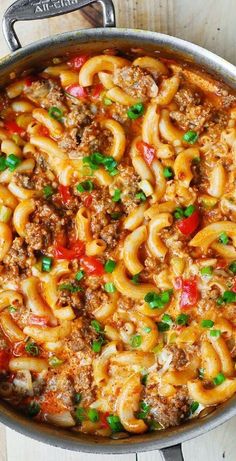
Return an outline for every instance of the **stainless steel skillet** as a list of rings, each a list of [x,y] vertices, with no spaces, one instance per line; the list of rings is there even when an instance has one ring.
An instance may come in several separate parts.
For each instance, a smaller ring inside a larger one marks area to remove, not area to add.
[[[38,68],[44,62],[56,56],[63,56],[67,53],[83,52],[92,51],[96,53],[108,48],[115,47],[119,49],[142,48],[150,52],[157,52],[161,51],[169,55],[176,55],[187,61],[193,62],[200,66],[229,85],[236,90],[236,67],[214,54],[198,46],[180,39],[159,33],[140,30],[115,28],[115,14],[112,0],[18,0],[8,8],[3,18],[3,29],[6,40],[12,53],[0,60],[0,86],[7,84],[9,80],[9,74],[13,72],[19,75],[26,69]],[[70,450],[94,453],[108,453],[119,454],[160,449],[164,460],[169,461],[182,461],[181,443],[204,433],[223,423],[236,414],[236,396],[219,407],[203,419],[193,419],[177,427],[160,432],[156,432],[135,436],[120,440],[115,440],[76,433],[37,423],[26,418],[14,410],[4,402],[0,402],[0,421],[15,430],[42,442]],[[14,29],[14,23],[18,21],[39,19],[51,17],[77,10],[92,3],[100,3],[102,7],[104,28],[81,30],[73,32],[68,32],[41,40],[22,48]]]

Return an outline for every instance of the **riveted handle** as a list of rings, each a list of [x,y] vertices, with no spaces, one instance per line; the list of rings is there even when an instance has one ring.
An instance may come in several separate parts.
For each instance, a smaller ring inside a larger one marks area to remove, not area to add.
[[[181,445],[182,444],[177,444],[179,445],[176,445],[162,449],[161,452],[162,457],[163,461],[184,461]]]
[[[17,0],[7,9],[3,17],[2,25],[4,36],[9,47],[13,52],[22,46],[14,29],[15,22],[48,18],[75,11],[93,3],[97,3],[101,4],[103,13],[103,23],[104,27],[115,27],[116,24],[115,19],[115,13],[112,0]]]

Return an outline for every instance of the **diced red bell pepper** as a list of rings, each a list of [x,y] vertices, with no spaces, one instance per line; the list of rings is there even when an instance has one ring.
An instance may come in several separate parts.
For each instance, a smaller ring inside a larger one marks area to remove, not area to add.
[[[91,206],[93,199],[93,198],[92,194],[86,194],[86,197],[84,199],[84,204],[86,208],[89,208]]]
[[[228,262],[223,258],[221,258],[217,260],[216,267],[217,269],[221,268],[225,268],[228,264]]]
[[[6,130],[11,134],[17,134],[21,135],[25,133],[25,130],[20,127],[15,121],[9,121],[11,120],[7,121],[6,121],[4,125],[5,125]]]
[[[0,371],[7,370],[8,370],[9,366],[10,356],[9,352],[8,352],[5,350],[0,350]]]
[[[63,259],[70,260],[74,259],[79,258],[85,254],[85,243],[79,240],[78,240],[73,243],[69,249],[64,247],[64,246],[57,244],[55,248],[54,249],[54,257],[57,259]]]
[[[43,326],[47,326],[49,323],[49,318],[45,316],[40,316],[33,314],[32,313],[29,317],[28,322],[30,325]]]
[[[61,196],[61,198],[64,204],[68,204],[72,198],[72,196],[70,192],[69,186],[59,185],[58,190]]]
[[[198,210],[195,210],[192,214],[192,215],[177,222],[177,227],[180,231],[181,233],[185,235],[189,235],[193,233],[197,228],[200,222],[200,214]]]
[[[70,94],[72,96],[79,99],[84,99],[88,97],[87,89],[83,87],[78,84],[73,84],[71,85],[66,87],[65,89],[66,93]]]
[[[91,275],[95,275],[100,276],[104,274],[104,268],[102,263],[97,259],[93,256],[85,256],[81,258],[80,263],[81,267],[85,272],[86,274]]]
[[[89,57],[86,55],[79,55],[70,59],[67,63],[68,66],[73,68],[75,70],[80,70],[83,65],[88,59]]]
[[[16,357],[18,357],[24,355],[26,353],[25,348],[26,343],[23,341],[19,342],[18,342],[14,344],[12,350],[12,354]]]
[[[48,128],[42,125],[40,126],[39,126],[37,130],[39,135],[45,137],[49,137],[50,132],[49,132]]]
[[[143,141],[138,141],[136,145],[138,150],[149,167],[151,165],[155,157],[155,148]]]
[[[197,282],[196,278],[192,278],[190,279],[183,279],[182,282],[182,288],[180,300],[180,307],[183,308],[188,308],[192,307],[196,305],[200,298],[200,293],[198,289]]]
[[[101,427],[105,429],[108,429],[110,427],[107,421],[107,417],[111,414],[108,412],[104,413],[103,412],[100,416]]]
[[[94,99],[98,99],[100,95],[104,88],[102,84],[98,84],[94,86],[92,92],[92,96]]]
[[[25,78],[24,82],[25,86],[30,87],[32,84],[34,80],[32,76],[29,76]]]

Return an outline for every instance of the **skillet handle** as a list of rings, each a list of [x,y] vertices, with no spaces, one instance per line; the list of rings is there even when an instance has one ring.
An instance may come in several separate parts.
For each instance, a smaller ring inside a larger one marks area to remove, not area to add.
[[[115,18],[115,13],[112,0],[17,0],[7,9],[3,17],[2,26],[4,36],[9,47],[13,51],[14,51],[22,47],[14,28],[15,22],[48,18],[75,11],[93,3],[97,3],[101,4],[103,13],[103,21],[104,27],[115,27],[116,23]]]
[[[182,444],[180,444],[165,448],[161,450],[160,451],[163,461],[184,461],[181,445]]]

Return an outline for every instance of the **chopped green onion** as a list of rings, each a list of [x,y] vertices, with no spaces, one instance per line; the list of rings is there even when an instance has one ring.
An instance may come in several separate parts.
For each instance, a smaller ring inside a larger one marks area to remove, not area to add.
[[[84,181],[77,185],[76,188],[78,192],[82,193],[86,191],[90,192],[94,189],[94,185],[92,181],[91,180],[88,180]]]
[[[42,271],[45,272],[50,272],[51,268],[52,268],[53,258],[45,256],[42,259]]]
[[[159,308],[157,309],[159,309],[164,307],[170,300],[173,293],[173,290],[167,290],[165,291],[164,291],[159,294],[152,292],[147,293],[144,299],[149,305],[151,309]]]
[[[106,419],[113,433],[114,432],[119,432],[123,430],[123,427],[120,421],[120,418],[116,415],[109,415]]]
[[[199,402],[195,401],[191,403],[190,408],[192,414],[194,414],[199,407]]]
[[[184,210],[182,208],[178,207],[177,207],[174,212],[174,215],[175,219],[180,219],[184,217]]]
[[[128,117],[132,120],[135,120],[144,114],[144,105],[142,103],[139,103],[135,104],[128,109],[127,112]]]
[[[45,198],[47,199],[51,197],[54,193],[54,191],[51,185],[46,185],[43,189],[43,193]]]
[[[37,415],[40,411],[40,406],[36,401],[35,403],[34,401],[30,403],[27,408],[27,412],[28,416],[33,417]]]
[[[120,201],[121,195],[121,190],[119,189],[115,189],[114,194],[112,198],[113,203],[114,202],[116,202]]]
[[[18,310],[13,306],[9,306],[8,309],[8,310],[10,313],[14,313]]]
[[[88,408],[87,415],[90,421],[94,422],[98,422],[99,420],[99,415],[98,411],[94,408],[90,408],[89,410]]]
[[[52,107],[50,107],[48,112],[49,116],[53,118],[54,119],[59,120],[63,117],[63,113],[62,110],[54,106]]]
[[[104,269],[105,267],[105,272],[110,273],[112,273],[114,270],[116,266],[116,262],[110,259],[105,263]]]
[[[157,421],[153,420],[151,420],[147,422],[148,424],[149,430],[152,431],[163,430],[163,426]]]
[[[119,174],[119,170],[117,169],[112,169],[114,170],[109,171],[110,176],[114,176],[118,174]]]
[[[103,338],[100,338],[100,339],[93,341],[92,346],[93,353],[94,352],[99,353],[101,350],[102,346],[104,342]]]
[[[81,287],[74,285],[71,283],[64,283],[59,286],[59,290],[64,290],[68,291],[72,293],[77,293],[75,292],[81,291]]]
[[[194,205],[190,205],[185,209],[184,214],[184,216],[187,217],[191,216],[194,212],[196,208]]]
[[[140,410],[138,414],[137,413],[137,418],[140,419],[146,419],[147,416],[150,411],[150,407],[151,408],[149,405],[142,401],[141,403],[140,401]]]
[[[49,365],[56,368],[56,367],[60,366],[63,362],[64,361],[55,356],[52,357],[50,357],[49,361]]]
[[[108,106],[112,105],[113,101],[112,100],[108,98],[104,98],[103,101],[103,103],[107,106]]]
[[[178,325],[186,325],[188,323],[189,319],[189,315],[187,314],[182,313],[178,315],[176,319],[177,326]]]
[[[173,321],[172,317],[168,314],[164,314],[162,317],[162,322],[166,323],[170,325],[174,322]]]
[[[216,338],[216,339],[220,337],[221,333],[221,330],[213,329],[211,330],[210,331],[210,336]]]
[[[203,380],[204,379],[205,369],[203,368],[199,368],[198,373],[198,375],[199,379]]]
[[[26,346],[25,344],[25,348],[26,352],[33,356],[38,356],[39,354],[39,348],[37,344],[35,342],[27,341]]]
[[[167,323],[163,322],[159,322],[157,323],[158,331],[163,332],[168,331],[170,329],[170,325]]]
[[[198,134],[197,132],[193,130],[190,130],[186,132],[183,136],[183,140],[189,144],[193,144],[196,143],[196,142],[198,138]]]
[[[143,330],[144,332],[149,333],[153,330],[149,327],[144,327]]]
[[[130,343],[133,348],[137,348],[140,347],[140,346],[142,342],[142,336],[138,334],[133,336],[132,336],[130,340]]]
[[[75,278],[78,282],[79,281],[82,279],[83,279],[85,272],[82,270],[80,270],[76,273]]]
[[[228,290],[229,291],[225,291],[222,296],[220,296],[217,300],[217,304],[220,305],[224,304],[225,303],[229,303],[236,302],[236,293],[234,291]]]
[[[214,321],[213,321],[209,319],[205,319],[201,321],[201,327],[206,328],[210,328],[214,326]]]
[[[84,421],[86,417],[84,408],[80,407],[78,407],[75,412],[75,417],[78,422],[82,422]]]
[[[80,393],[76,393],[74,397],[74,400],[75,404],[79,404],[81,402],[82,398],[82,394]]]
[[[92,320],[91,323],[92,328],[98,333],[101,333],[103,330],[102,325],[96,320]]]
[[[141,378],[141,384],[143,384],[145,386],[147,383],[148,373],[145,373]]]
[[[225,380],[226,379],[223,373],[219,372],[221,373],[218,373],[216,377],[213,379],[213,383],[217,386],[223,383]]]
[[[4,156],[0,156],[0,171],[2,171],[6,170],[7,167],[6,162],[6,157]]]
[[[229,241],[229,237],[227,236],[226,232],[222,232],[219,236],[219,242],[225,245],[227,245]]]
[[[109,282],[105,284],[104,287],[105,291],[109,293],[114,293],[116,291],[116,287],[115,286],[112,282]]]
[[[6,159],[6,164],[10,171],[12,172],[20,165],[21,161],[21,159],[13,154],[10,154]]]
[[[212,275],[213,271],[213,267],[211,266],[205,266],[207,267],[202,267],[200,270],[201,275],[204,276],[208,276]]]
[[[135,194],[135,198],[141,201],[146,201],[147,198],[144,192],[143,191],[139,191],[139,192]]]
[[[113,220],[117,220],[120,219],[121,215],[122,217],[122,212],[114,212],[110,214],[110,215]]]
[[[140,273],[136,273],[138,274],[133,275],[131,279],[132,282],[137,285],[141,282],[139,282]]]
[[[105,170],[109,172],[112,176],[118,173],[117,169],[116,171],[117,164],[116,160],[112,157],[106,156],[98,152],[96,152],[91,155],[83,158],[83,163],[87,165],[93,170],[97,170],[101,164],[104,165]]]
[[[11,208],[8,207],[4,205],[0,205],[0,222],[6,223],[10,220],[12,213],[12,212]]]
[[[172,168],[170,167],[165,167],[163,170],[163,174],[166,179],[172,179],[174,177],[174,173]]]
[[[234,274],[236,274],[236,261],[233,261],[229,266],[229,270]]]

